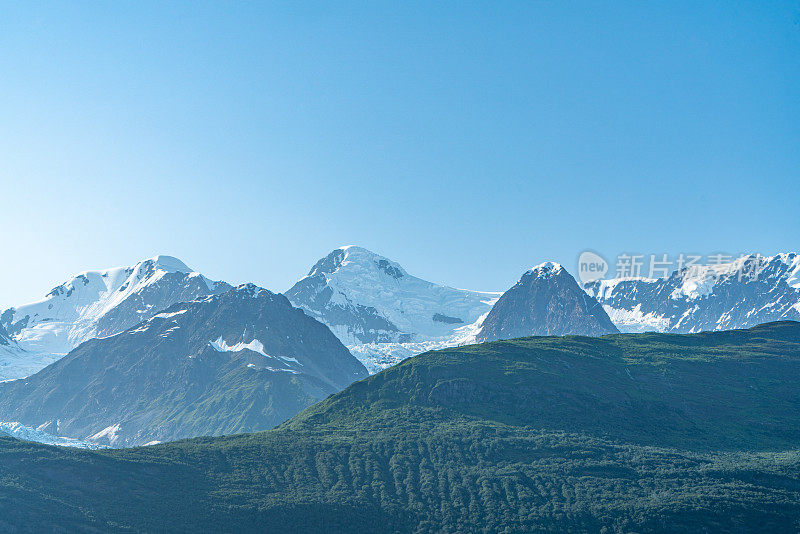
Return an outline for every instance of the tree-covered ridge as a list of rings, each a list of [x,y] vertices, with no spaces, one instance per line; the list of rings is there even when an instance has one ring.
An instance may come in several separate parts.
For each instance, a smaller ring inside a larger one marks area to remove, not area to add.
[[[800,374],[800,323],[777,323],[745,331],[683,336],[618,335],[592,340],[585,338],[533,338],[427,353],[358,383],[316,405],[273,431],[220,438],[203,438],[138,449],[95,452],[66,450],[0,438],[0,530],[47,531],[58,525],[68,531],[287,532],[501,532],[788,531],[800,529],[800,442],[797,435],[797,397],[790,390]],[[759,426],[752,421],[768,412],[769,419]],[[749,410],[745,406],[757,396],[764,398]]]
[[[374,414],[384,417],[390,408],[414,406],[430,408],[424,418],[460,416],[512,425],[570,432],[587,432],[618,441],[695,449],[718,448],[726,450],[787,448],[800,444],[800,393],[795,383],[800,374],[800,323],[782,321],[745,330],[684,335],[648,333],[611,335],[598,338],[576,336],[524,338],[442,350],[424,354],[358,383],[301,413],[289,425],[335,423],[348,427],[365,422],[371,427]]]

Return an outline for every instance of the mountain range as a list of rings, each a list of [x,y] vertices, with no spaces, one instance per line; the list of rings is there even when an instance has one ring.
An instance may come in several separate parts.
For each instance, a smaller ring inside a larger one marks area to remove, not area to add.
[[[423,351],[481,341],[527,335],[600,334],[622,331],[692,332],[747,327],[770,321],[800,319],[800,256],[791,252],[769,257],[752,256],[721,265],[684,268],[663,279],[619,278],[590,282],[580,289],[565,268],[553,270],[560,276],[544,277],[542,266],[528,270],[517,283],[505,293],[463,290],[429,282],[409,274],[399,263],[357,246],[340,247],[319,260],[305,276],[284,293],[292,303],[326,325],[373,374]],[[39,302],[5,310],[0,316],[0,381],[29,376],[89,339],[120,333],[172,304],[230,290],[230,284],[212,281],[171,256],[157,256],[130,267],[83,272],[53,290]],[[757,276],[742,276],[744,270]]]
[[[15,334],[2,337],[8,346],[29,355],[28,368],[38,366],[74,345],[68,354],[25,378],[0,384],[0,420],[14,423],[16,431],[39,437],[44,433],[98,445],[131,446],[189,437],[263,430],[279,424],[304,408],[366,375],[365,369],[331,333],[337,334],[372,372],[426,349],[472,342],[485,317],[504,315],[513,324],[516,310],[507,313],[502,306],[491,310],[496,294],[453,289],[412,277],[397,263],[358,247],[343,247],[323,258],[286,294],[306,312],[293,308],[286,298],[249,284],[233,289],[225,282],[212,282],[173,257],[159,256],[127,268],[82,273],[50,292],[43,301],[3,312],[7,326]],[[579,298],[592,301],[562,268],[554,279],[537,275],[541,289],[553,303]],[[582,327],[581,316],[572,314],[567,325],[556,308],[551,316],[541,316],[550,334],[597,333]]]
[[[138,263],[134,266],[79,273],[68,281],[54,288],[41,301],[5,310],[0,315],[0,326],[17,343],[14,352],[8,351],[0,363],[0,380],[20,378],[31,374],[60,358],[86,340],[117,334],[149,318],[170,305],[208,295],[222,293],[232,288],[228,283],[211,281],[176,258],[168,256],[158,256]]]
[[[90,451],[52,447],[0,437],[0,531],[21,532],[567,532],[795,532],[800,525],[800,391],[800,323],[781,321],[744,330],[683,335],[657,333],[527,338],[451,348],[417,356],[359,382],[313,406],[274,430],[256,434],[188,440],[134,449]]]
[[[717,265],[685,267],[675,271],[668,278],[621,278],[591,282],[585,285],[586,292],[599,301],[616,325],[623,331],[651,331],[687,333],[709,330],[724,330],[749,327],[768,322],[783,320],[800,320],[800,256],[795,253],[783,253],[769,257],[751,255]]]
[[[603,335],[631,329],[685,332],[755,326],[767,320],[800,318],[800,287],[797,254],[742,260],[725,265],[678,271],[662,280],[636,278],[593,282],[582,289],[564,267],[550,261],[526,271],[515,285],[502,294],[450,288],[411,276],[400,264],[362,248],[351,246],[337,249],[318,261],[307,275],[281,296],[249,284],[235,288],[224,282],[213,282],[171,256],[157,256],[128,268],[83,272],[50,292],[42,301],[4,311],[0,328],[0,421],[24,425],[31,433],[46,433],[101,445],[128,446],[202,435],[215,435],[267,429],[359,379],[425,351],[474,343],[536,335]],[[758,278],[740,276],[745,260],[758,270]]]
[[[132,446],[196,436],[250,432],[272,428],[306,407],[368,375],[366,370],[325,326],[291,305],[285,297],[252,285],[244,285],[219,294],[172,305],[122,333],[86,341],[63,358],[30,377],[0,384],[0,420],[14,421],[51,434],[116,446]]]
[[[591,282],[581,287],[565,268],[554,262],[546,262],[525,272],[519,282],[503,293],[481,292],[454,289],[424,281],[410,275],[396,262],[361,248],[352,246],[337,249],[317,262],[308,275],[286,292],[292,302],[329,326],[357,358],[373,373],[421,352],[470,343],[534,335],[601,335],[619,331],[630,332],[653,331],[686,333],[749,327],[776,320],[800,320],[800,257],[795,253],[784,253],[769,257],[754,255],[726,263],[680,269],[663,279],[619,278]]]

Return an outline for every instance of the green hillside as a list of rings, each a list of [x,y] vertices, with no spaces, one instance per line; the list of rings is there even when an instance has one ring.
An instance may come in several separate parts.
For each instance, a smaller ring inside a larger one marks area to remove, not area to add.
[[[800,323],[783,322],[740,331],[686,335],[624,334],[602,337],[528,338],[426,353],[355,384],[309,409],[273,431],[221,438],[203,438],[144,448],[95,452],[61,449],[0,438],[0,531],[163,531],[488,532],[585,531],[589,532],[700,531],[796,531],[800,526],[800,340]]]

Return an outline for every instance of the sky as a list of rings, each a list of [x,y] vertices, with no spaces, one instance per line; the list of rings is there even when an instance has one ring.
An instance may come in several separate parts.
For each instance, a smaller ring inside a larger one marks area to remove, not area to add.
[[[174,255],[211,278],[285,291],[321,257],[340,245],[357,244],[391,258],[419,277],[465,289],[505,290],[530,266],[552,259],[574,271],[578,255],[589,248],[610,259],[621,253],[772,253],[800,250],[800,7],[799,2],[350,2],[116,2],[0,3],[0,309],[36,300],[77,272],[131,264],[157,254]]]

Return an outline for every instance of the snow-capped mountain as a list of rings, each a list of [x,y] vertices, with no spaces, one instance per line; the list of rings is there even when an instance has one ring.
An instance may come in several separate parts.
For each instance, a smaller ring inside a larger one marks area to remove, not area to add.
[[[4,354],[0,351],[0,381],[28,376],[56,360],[86,340],[116,334],[152,316],[160,310],[175,303],[226,291],[232,287],[224,282],[211,281],[176,258],[168,256],[157,256],[132,266],[80,273],[67,282],[54,288],[41,301],[5,310],[0,316],[0,325],[17,345],[12,353]]]
[[[326,324],[333,332],[371,372],[376,372],[415,354],[471,341],[484,318],[500,294],[457,289],[432,283],[410,275],[398,263],[360,247],[346,246],[335,250],[317,262],[306,276],[285,293],[292,303],[304,309],[308,314]]]
[[[623,278],[596,281],[585,284],[585,291],[600,302],[614,323],[624,332],[653,331],[687,333],[708,330],[723,330],[747,328],[768,322],[784,320],[800,320],[800,256],[795,253],[784,253],[769,257],[751,255],[725,264],[690,267],[675,271],[667,279]]]
[[[368,375],[367,370],[325,326],[295,307],[283,296],[249,284],[222,293],[172,305],[122,333],[86,341],[59,360],[30,377],[0,384],[0,420],[17,421],[43,432],[113,446],[129,446],[196,436],[228,434],[266,430],[286,420],[306,407]]]
[[[34,428],[28,427],[18,422],[0,422],[0,435],[4,434],[8,436],[23,440],[36,442],[49,445],[88,449],[100,449],[105,447],[89,441],[78,440],[70,438],[55,436]]]
[[[545,262],[527,271],[516,284],[502,295],[486,318],[476,338],[478,342],[491,341],[537,335],[577,335],[596,336],[619,332],[596,300],[584,292],[575,280],[559,263]]]

